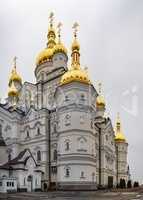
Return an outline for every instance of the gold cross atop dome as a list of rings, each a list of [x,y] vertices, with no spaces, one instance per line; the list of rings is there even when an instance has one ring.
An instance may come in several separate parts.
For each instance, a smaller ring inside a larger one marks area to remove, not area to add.
[[[18,57],[17,59],[16,55],[13,59],[13,64],[15,69],[16,68],[17,62]]]
[[[78,36],[77,35],[77,33],[79,25],[76,21],[73,25],[73,27],[72,27],[74,31],[74,37]]]
[[[57,26],[58,40],[57,44],[55,45],[53,51],[53,55],[57,53],[64,53],[67,57],[67,50],[64,45],[61,41],[61,30],[62,24],[60,21]]]
[[[50,26],[51,28],[53,25],[54,17],[54,13],[52,11],[49,16],[50,22],[49,20]]]
[[[59,41],[60,43],[61,31],[62,23],[60,21],[57,26],[58,32],[57,30],[58,34]]]
[[[98,91],[100,95],[102,91],[102,83],[100,81],[98,84]]]

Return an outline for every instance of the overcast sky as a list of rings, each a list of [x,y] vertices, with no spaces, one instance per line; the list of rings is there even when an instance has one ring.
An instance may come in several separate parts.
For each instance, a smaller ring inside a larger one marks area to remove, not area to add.
[[[56,23],[63,22],[62,39],[68,49],[70,48],[72,37],[72,25],[76,20],[80,25],[79,38],[81,45],[81,62],[84,67],[88,67],[90,77],[94,85],[99,80],[103,82],[105,95],[107,104],[107,111],[109,112],[114,124],[115,122],[116,113],[120,111],[123,125],[123,129],[129,144],[129,161],[132,177],[138,180],[143,180],[143,121],[143,108],[142,104],[143,100],[143,72],[142,74],[143,61],[143,0],[137,0],[56,0],[0,0],[0,75],[0,96],[3,100],[7,94],[7,87],[9,74],[12,66],[12,60],[15,55],[19,58],[17,66],[18,70],[22,76],[24,81],[30,81],[35,82],[34,72],[36,56],[41,49],[45,47],[46,43],[46,37],[48,26],[48,17],[50,12],[54,10]]]

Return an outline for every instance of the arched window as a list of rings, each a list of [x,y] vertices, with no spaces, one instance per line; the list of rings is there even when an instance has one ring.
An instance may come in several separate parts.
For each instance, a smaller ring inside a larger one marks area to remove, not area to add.
[[[81,178],[84,178],[84,172],[82,170],[81,174]]]
[[[41,151],[39,151],[41,150],[37,151],[37,160],[38,162],[41,161]]]
[[[82,137],[78,138],[78,151],[87,151],[87,141],[85,137]]]
[[[2,135],[2,125],[0,123],[0,138]]]
[[[38,184],[37,177],[35,180],[35,184],[37,187]]]
[[[27,131],[27,136],[25,137],[29,138],[30,136],[29,131]]]
[[[66,141],[65,145],[65,149],[67,152],[70,148],[69,141]]]
[[[37,131],[37,135],[40,135],[40,128],[38,127]]]
[[[95,182],[95,173],[93,171],[92,176],[92,182]]]
[[[54,150],[53,155],[53,160],[56,161],[57,159],[57,150]]]
[[[23,183],[24,187],[26,184],[26,178],[24,176]]]
[[[58,132],[57,131],[57,125],[55,123],[53,129],[54,129],[54,133]]]

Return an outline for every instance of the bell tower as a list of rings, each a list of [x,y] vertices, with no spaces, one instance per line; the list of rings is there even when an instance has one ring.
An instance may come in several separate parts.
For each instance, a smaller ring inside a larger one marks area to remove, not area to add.
[[[120,119],[119,112],[117,117],[115,130],[116,130],[115,140],[116,150],[116,155],[117,159],[116,163],[117,179],[117,184],[119,185],[122,178],[123,181],[124,179],[127,184],[128,179],[128,167],[127,160],[128,148],[128,144],[124,135],[122,131],[121,125],[121,121]]]

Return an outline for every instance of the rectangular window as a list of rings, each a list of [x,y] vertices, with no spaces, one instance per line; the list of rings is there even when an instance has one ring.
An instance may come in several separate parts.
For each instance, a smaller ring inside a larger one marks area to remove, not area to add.
[[[54,174],[58,173],[57,172],[57,166],[52,166],[51,168],[51,172]]]
[[[2,182],[0,182],[0,188],[2,186]]]

